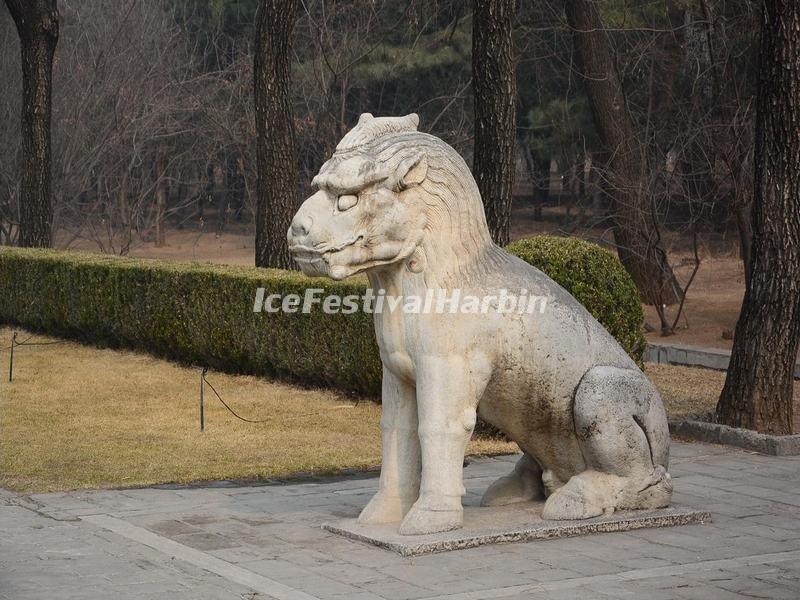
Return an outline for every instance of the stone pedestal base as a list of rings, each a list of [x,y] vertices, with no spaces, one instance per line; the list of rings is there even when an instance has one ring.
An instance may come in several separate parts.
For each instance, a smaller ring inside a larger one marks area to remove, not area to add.
[[[356,519],[348,519],[323,525],[326,530],[353,539],[365,542],[408,556],[470,548],[486,544],[505,543],[586,535],[596,533],[613,532],[711,522],[711,513],[674,506],[669,508],[649,511],[619,511],[612,515],[577,521],[554,521],[541,519],[542,503],[525,503],[502,507],[464,507],[464,527],[454,531],[416,536],[404,536],[396,532],[399,524],[379,525],[359,525]]]

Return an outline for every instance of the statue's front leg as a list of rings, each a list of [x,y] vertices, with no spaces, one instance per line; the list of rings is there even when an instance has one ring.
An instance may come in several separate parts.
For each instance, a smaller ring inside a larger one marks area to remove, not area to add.
[[[398,522],[403,518],[417,499],[419,493],[420,477],[420,446],[417,431],[417,417],[416,394],[413,386],[397,377],[384,367],[382,385],[382,413],[381,418],[382,440],[382,465],[378,492],[361,512],[359,522],[364,524]]]
[[[488,369],[461,356],[433,357],[425,360],[417,370],[417,402],[422,463],[422,472],[419,498],[403,520],[399,532],[404,535],[416,535],[456,529],[463,524],[462,496],[466,493],[463,485],[463,463],[466,447],[475,426],[477,405],[488,380]]]

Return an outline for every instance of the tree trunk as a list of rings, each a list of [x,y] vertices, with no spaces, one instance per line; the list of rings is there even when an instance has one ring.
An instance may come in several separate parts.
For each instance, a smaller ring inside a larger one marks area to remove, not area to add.
[[[254,54],[254,93],[257,136],[257,195],[255,264],[261,267],[294,268],[288,251],[287,234],[295,208],[298,182],[292,109],[290,98],[290,72],[292,35],[297,13],[297,0],[261,0],[257,11]]]
[[[516,80],[512,37],[515,2],[508,0],[475,0],[473,20],[472,70],[473,74],[475,136],[473,170],[484,204],[487,221],[493,240],[501,246],[510,242],[510,217],[515,166],[514,153],[516,122]]]
[[[629,113],[621,79],[616,66],[613,49],[594,0],[571,0],[565,3],[567,20],[573,31],[573,41],[596,128],[605,153],[610,157],[608,163],[607,191],[615,225],[614,233],[620,259],[635,282],[645,302],[659,307],[679,301],[679,287],[661,244],[657,221],[658,217],[645,181],[647,171],[645,154]]]
[[[765,0],[762,13],[757,92],[753,224],[752,269],[735,335],[728,375],[716,411],[717,419],[724,424],[775,434],[790,434],[793,430],[793,373],[800,341],[800,6],[792,0]]]
[[[22,68],[22,167],[20,206],[19,245],[29,247],[50,247],[52,242],[51,155],[51,101],[53,60],[59,33],[59,15],[55,0],[5,0],[16,26],[20,40]]]

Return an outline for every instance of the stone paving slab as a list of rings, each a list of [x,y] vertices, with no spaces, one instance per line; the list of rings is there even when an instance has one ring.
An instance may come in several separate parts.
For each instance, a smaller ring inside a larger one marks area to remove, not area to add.
[[[406,557],[478,547],[484,545],[583,536],[593,534],[707,523],[712,521],[710,512],[675,506],[659,510],[643,511],[618,511],[612,515],[583,520],[562,521],[542,520],[541,515],[544,502],[531,502],[502,507],[488,507],[466,506],[464,512],[464,526],[457,530],[433,534],[409,536],[399,534],[397,530],[398,524],[370,525],[360,525],[357,519],[346,519],[322,525],[324,529],[351,539],[363,542],[396,552]]]
[[[552,600],[645,598],[649,600],[800,599],[800,458],[764,456],[715,445],[673,443],[670,464],[676,505],[713,514],[711,523],[554,539],[541,543],[494,544],[448,552],[407,557],[323,530],[322,524],[356,517],[378,487],[377,477],[358,476],[261,485],[165,486],[147,489],[80,491],[24,496],[0,490],[0,600],[199,600],[468,600],[501,599]],[[466,505],[476,505],[488,484],[511,471],[517,456],[473,460],[465,470]]]

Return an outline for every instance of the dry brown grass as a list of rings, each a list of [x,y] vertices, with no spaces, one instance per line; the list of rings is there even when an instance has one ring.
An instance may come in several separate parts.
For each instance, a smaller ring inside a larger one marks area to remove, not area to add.
[[[671,418],[682,418],[705,415],[714,410],[725,380],[726,373],[707,369],[647,363],[645,369],[645,373],[659,390],[668,413]]]
[[[0,487],[27,492],[87,488],[142,486],[159,483],[222,479],[283,477],[300,472],[333,473],[346,468],[366,468],[380,463],[379,405],[365,400],[353,409],[353,401],[328,390],[309,390],[256,378],[211,372],[208,378],[226,401],[242,416],[253,419],[271,418],[270,422],[259,424],[244,423],[231,416],[207,389],[205,433],[199,432],[198,409],[199,371],[141,354],[99,349],[69,342],[57,345],[17,348],[13,383],[7,383],[8,351],[3,352],[0,371]],[[492,454],[516,451],[516,445],[496,440],[478,439],[470,442],[470,454]],[[0,327],[0,346],[9,346],[12,330]],[[36,341],[47,341],[46,337],[36,336]]]
[[[303,472],[325,474],[352,468],[368,468],[380,463],[379,406],[366,399],[354,408],[352,400],[329,390],[305,389],[252,377],[211,372],[208,377],[223,397],[237,412],[250,419],[271,419],[263,424],[244,423],[231,416],[207,389],[205,433],[198,426],[199,371],[138,353],[101,349],[68,342],[56,345],[17,348],[13,383],[7,383],[8,352],[4,350],[0,364],[0,487],[27,492],[88,488],[121,487],[204,480],[284,477]],[[705,414],[713,409],[725,378],[724,373],[700,369],[648,364],[646,372],[660,390],[671,417]],[[468,453],[478,455],[515,452],[516,444],[485,438],[471,441]],[[0,328],[0,346],[7,347],[12,336],[10,328]],[[35,341],[50,340],[36,335]]]
[[[653,364],[646,364],[645,372],[659,390],[670,418],[683,418],[695,416],[703,416],[714,411],[725,381],[726,373],[709,369]],[[794,393],[795,403],[800,397],[800,381],[796,380],[794,384]]]

